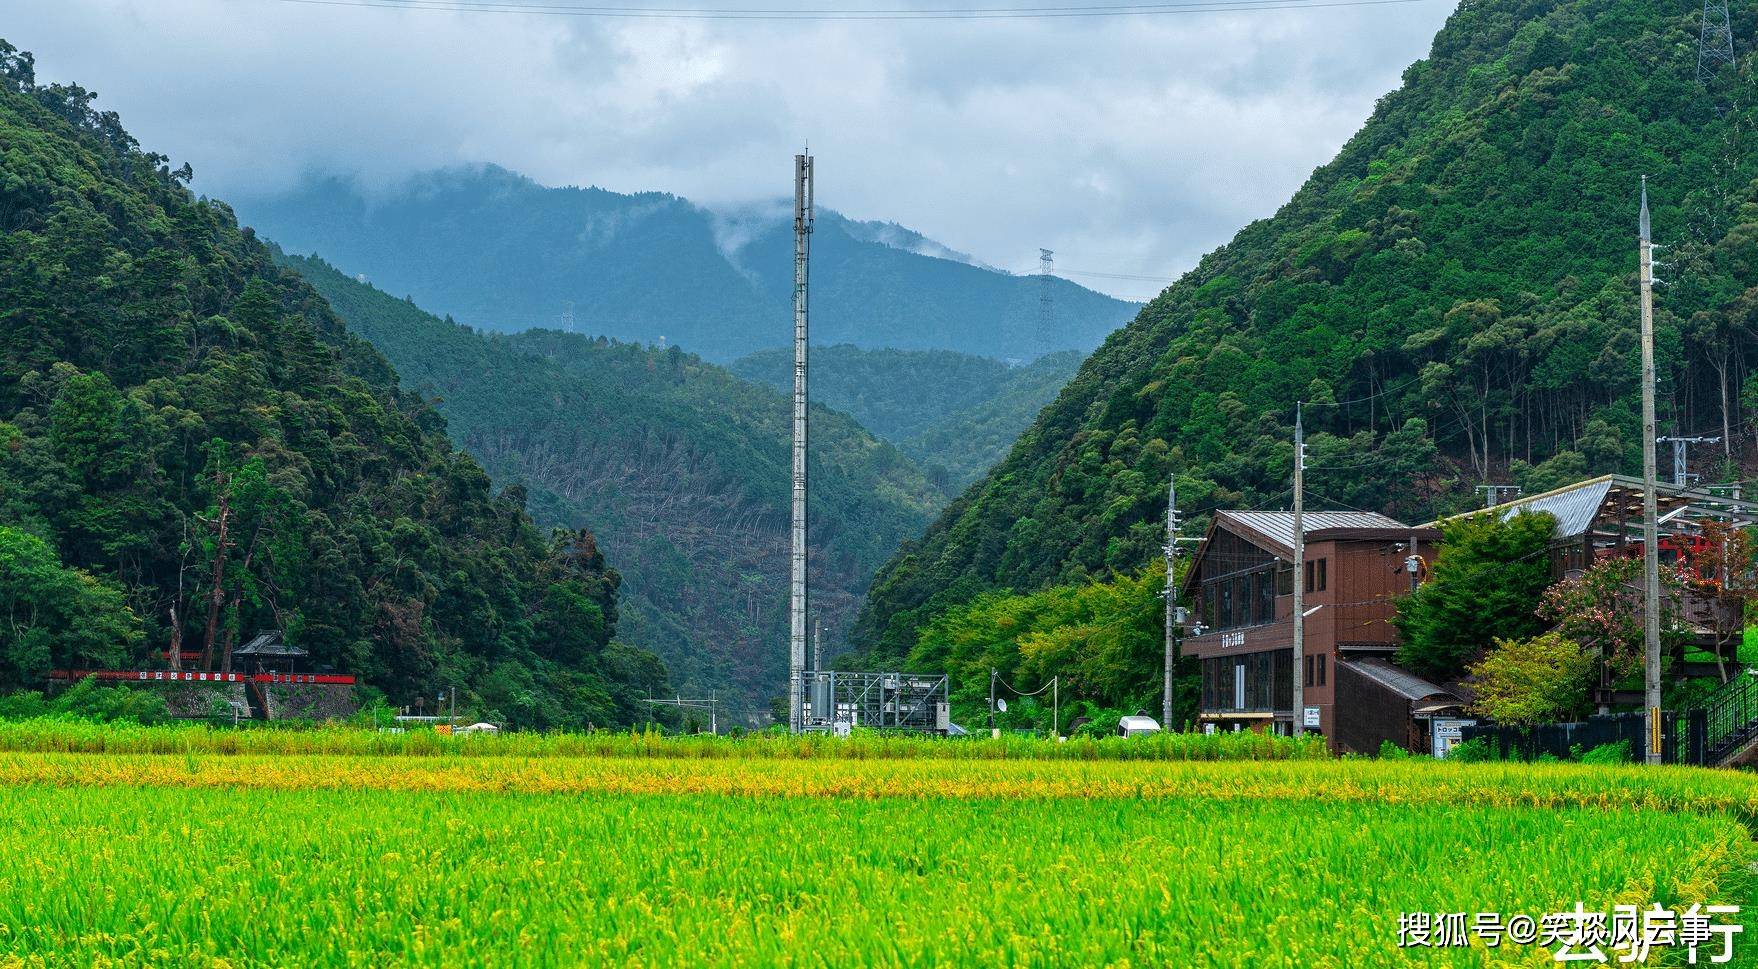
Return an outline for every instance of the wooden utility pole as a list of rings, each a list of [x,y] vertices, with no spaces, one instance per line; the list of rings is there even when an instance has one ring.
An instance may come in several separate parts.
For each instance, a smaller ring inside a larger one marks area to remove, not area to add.
[[[1168,499],[1166,526],[1164,606],[1165,614],[1162,729],[1173,730],[1176,654],[1175,632],[1176,616],[1176,587],[1174,578],[1178,527],[1175,474],[1169,474]]]
[[[1639,221],[1639,257],[1644,484],[1643,508],[1644,571],[1644,703],[1647,714],[1648,738],[1646,763],[1659,765],[1662,757],[1659,554],[1658,550],[1655,376],[1653,306],[1653,247],[1645,177],[1643,175]]]
[[[1293,634],[1292,647],[1293,693],[1291,733],[1297,737],[1305,731],[1304,685],[1304,638],[1305,626],[1304,603],[1305,570],[1304,505],[1304,473],[1305,447],[1301,404],[1297,403],[1297,413],[1294,434],[1295,442],[1293,508],[1293,551],[1294,565],[1293,588]]]

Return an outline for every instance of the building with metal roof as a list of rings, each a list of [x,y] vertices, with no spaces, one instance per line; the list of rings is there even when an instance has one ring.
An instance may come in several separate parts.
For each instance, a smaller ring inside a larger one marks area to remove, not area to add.
[[[1338,704],[1336,693],[1341,662],[1355,656],[1387,656],[1397,649],[1393,601],[1413,588],[1412,555],[1430,551],[1440,535],[1434,528],[1413,527],[1377,513],[1320,510],[1304,514],[1305,561],[1295,568],[1293,513],[1278,511],[1222,511],[1215,514],[1183,580],[1182,593],[1194,606],[1199,625],[1185,641],[1185,653],[1202,661],[1202,682],[1199,714],[1205,730],[1266,729],[1285,734],[1298,729],[1323,732],[1340,751],[1343,723],[1366,712]],[[1307,613],[1302,669],[1294,670],[1292,648],[1294,582],[1303,582]],[[1408,716],[1410,701],[1386,693],[1394,718]],[[1293,683],[1297,673],[1303,682],[1304,710],[1292,710]],[[1383,737],[1408,745],[1408,729]]]

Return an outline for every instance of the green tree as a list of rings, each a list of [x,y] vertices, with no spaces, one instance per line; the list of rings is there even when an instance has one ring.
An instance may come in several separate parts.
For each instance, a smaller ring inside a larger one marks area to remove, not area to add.
[[[129,610],[120,588],[82,571],[64,567],[48,544],[38,537],[11,527],[0,526],[0,680],[15,686],[36,681],[53,668],[89,669],[119,666],[141,635],[139,619]]]
[[[1577,719],[1587,713],[1599,662],[1596,652],[1559,633],[1551,632],[1525,639],[1497,639],[1492,649],[1469,668],[1476,697],[1471,706],[1472,713],[1504,723],[1524,726]]]
[[[1403,640],[1397,660],[1422,675],[1443,680],[1455,677],[1495,639],[1518,640],[1538,634],[1544,626],[1537,614],[1540,598],[1550,583],[1549,545],[1556,526],[1555,518],[1542,512],[1502,518],[1492,514],[1475,514],[1451,520],[1443,526],[1443,544],[1427,580],[1413,594],[1398,600],[1394,622]]]

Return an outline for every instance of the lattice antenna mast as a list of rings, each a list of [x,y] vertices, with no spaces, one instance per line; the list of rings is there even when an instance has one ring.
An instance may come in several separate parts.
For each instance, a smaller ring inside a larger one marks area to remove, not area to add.
[[[1054,274],[1053,250],[1040,247],[1040,257],[1039,274],[1040,279],[1039,314],[1037,333],[1037,348],[1039,356],[1048,354],[1053,347],[1054,329],[1054,304],[1051,280]]]
[[[790,731],[800,733],[804,727],[804,675],[807,653],[808,584],[807,579],[807,445],[808,283],[810,240],[813,229],[813,160],[809,154],[796,154],[795,177],[795,238],[793,442],[790,610],[790,670],[789,701]]]
[[[565,303],[565,308],[561,318],[562,328],[564,332],[571,334],[575,332],[575,323],[574,304],[571,300]]]
[[[1654,328],[1653,319],[1653,249],[1646,179],[1643,175],[1639,216],[1639,280],[1644,478],[1643,509],[1644,584],[1644,700],[1649,734],[1645,761],[1658,766],[1662,761],[1660,610],[1659,557],[1657,527],[1657,497]]]
[[[1705,0],[1702,16],[1699,53],[1696,77],[1698,84],[1706,86],[1713,82],[1723,67],[1735,65],[1735,51],[1730,19],[1728,0]]]

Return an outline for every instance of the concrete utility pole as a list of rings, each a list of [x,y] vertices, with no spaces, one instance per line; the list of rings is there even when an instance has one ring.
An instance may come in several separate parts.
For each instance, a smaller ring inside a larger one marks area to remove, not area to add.
[[[1166,570],[1164,594],[1165,606],[1163,697],[1162,728],[1169,731],[1173,729],[1176,654],[1175,638],[1176,590],[1174,575],[1179,521],[1176,502],[1175,475],[1169,475],[1166,527],[1165,566]]]
[[[1305,625],[1304,602],[1305,569],[1304,506],[1304,475],[1305,447],[1301,404],[1297,403],[1297,415],[1294,433],[1295,443],[1293,504],[1293,551],[1294,565],[1293,588],[1293,639],[1292,643],[1293,693],[1291,734],[1298,736],[1305,731],[1304,684],[1304,639]]]
[[[1644,566],[1644,692],[1649,731],[1646,760],[1650,764],[1661,764],[1661,686],[1659,565],[1657,511],[1656,424],[1653,310],[1653,266],[1650,216],[1646,188],[1646,176],[1643,176],[1639,222],[1639,255],[1644,483],[1643,510]]]
[[[790,730],[797,734],[804,728],[803,684],[807,647],[808,586],[807,575],[807,459],[808,268],[813,218],[813,160],[809,154],[795,155],[795,215],[794,362],[790,616],[790,675],[789,696]]]

